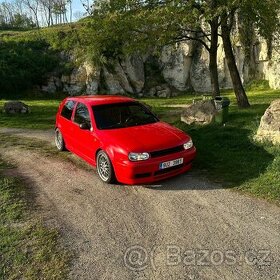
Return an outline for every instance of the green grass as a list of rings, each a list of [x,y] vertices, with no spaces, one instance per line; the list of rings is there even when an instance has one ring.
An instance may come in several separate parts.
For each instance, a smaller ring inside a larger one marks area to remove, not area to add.
[[[200,97],[190,94],[169,99],[149,98],[142,98],[141,101],[145,102],[152,106],[155,113],[162,117],[162,119],[171,123],[190,134],[194,141],[198,151],[198,155],[194,168],[202,174],[207,176],[213,180],[222,182],[224,186],[245,191],[261,197],[280,201],[280,147],[267,143],[256,143],[253,138],[259,125],[260,119],[266,109],[273,99],[280,98],[280,91],[260,88],[254,90],[248,91],[248,96],[252,106],[248,109],[239,109],[236,104],[234,95],[230,90],[222,93],[231,99],[230,112],[228,122],[224,125],[190,126],[180,122],[180,115],[177,108],[169,108],[164,106],[172,104],[173,105],[190,104],[194,98]],[[5,127],[34,128],[44,129],[53,127],[59,100],[23,100],[30,106],[32,111],[30,115],[22,116],[11,116],[2,114],[0,118],[0,126]],[[2,99],[0,106],[4,103]]]
[[[34,197],[22,182],[17,178],[3,175],[3,171],[13,167],[0,159],[0,279],[66,279],[68,271],[69,254],[62,249],[59,238],[58,231],[46,228],[41,221],[34,217],[34,213],[30,206],[33,202]]]
[[[23,100],[26,104],[30,106],[31,112],[30,114],[22,115],[10,115],[4,114],[1,109],[0,118],[0,127],[22,128],[37,129],[47,129],[54,128],[55,122],[55,117],[60,101],[55,99],[53,100]],[[0,99],[0,107],[3,107],[5,101]]]

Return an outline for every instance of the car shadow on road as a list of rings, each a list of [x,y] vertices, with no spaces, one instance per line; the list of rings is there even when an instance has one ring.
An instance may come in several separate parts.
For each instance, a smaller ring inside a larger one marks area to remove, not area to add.
[[[198,172],[196,170],[194,171],[190,171],[184,174],[179,175],[175,177],[161,181],[160,182],[143,186],[146,188],[155,190],[160,191],[173,191],[194,190],[211,190],[224,188],[223,187],[221,183],[213,182],[209,181],[207,178],[200,176]]]

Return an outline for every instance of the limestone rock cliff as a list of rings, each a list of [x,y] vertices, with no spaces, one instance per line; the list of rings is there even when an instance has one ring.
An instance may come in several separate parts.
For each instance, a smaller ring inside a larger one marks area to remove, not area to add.
[[[138,54],[132,55],[116,61],[111,61],[108,65],[101,67],[94,66],[92,63],[85,62],[72,70],[71,74],[67,74],[58,75],[54,74],[50,75],[45,84],[41,87],[43,91],[49,92],[64,91],[71,95],[104,93],[109,94],[129,94],[137,96],[142,95],[165,96],[172,96],[184,91],[207,92],[211,91],[210,73],[208,68],[209,60],[209,55],[205,48],[198,44],[192,41],[188,41],[163,48],[162,52],[157,58],[157,63],[149,60],[151,56],[142,56]],[[280,89],[280,54],[277,46],[273,49],[271,59],[268,58],[268,51],[266,42],[263,41],[254,43],[251,65],[247,64],[245,53],[241,44],[235,43],[234,50],[237,64],[241,78],[244,83],[250,81],[250,71],[254,73],[254,78],[268,80],[271,88]],[[219,79],[221,88],[232,88],[231,80],[227,66],[222,44],[222,42],[219,42],[218,55],[218,67]],[[155,65],[158,69],[156,72],[165,80],[162,81],[156,77],[146,72],[146,63]],[[162,94],[157,88],[167,89],[168,93]]]

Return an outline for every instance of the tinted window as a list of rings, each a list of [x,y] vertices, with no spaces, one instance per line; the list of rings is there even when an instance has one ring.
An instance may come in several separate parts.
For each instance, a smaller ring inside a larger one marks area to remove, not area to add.
[[[93,106],[93,111],[95,119],[96,124],[99,129],[108,129],[121,128],[148,124],[157,122],[158,120],[147,108],[139,103],[135,102],[128,102],[126,103],[110,104],[95,106]]]
[[[90,127],[91,125],[91,124],[89,112],[87,108],[84,104],[80,103],[79,102],[76,108],[74,119],[74,122],[78,124],[87,123]]]
[[[76,102],[74,101],[67,101],[64,106],[61,112],[61,116],[65,117],[66,119],[71,120],[72,113],[74,109]]]

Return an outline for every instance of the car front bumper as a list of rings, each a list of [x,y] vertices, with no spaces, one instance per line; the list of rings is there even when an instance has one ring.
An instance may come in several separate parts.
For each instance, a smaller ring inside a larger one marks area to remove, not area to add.
[[[118,181],[122,183],[132,185],[143,184],[147,184],[172,177],[185,172],[189,170],[196,155],[196,147],[191,148],[191,149],[175,153],[160,157],[150,159],[145,161],[133,162],[128,160],[123,162],[116,162],[114,166],[116,176]],[[165,169],[160,170],[159,167],[162,162],[171,161],[179,158],[183,158],[183,164]]]

